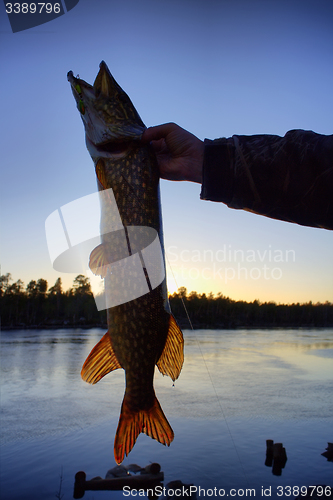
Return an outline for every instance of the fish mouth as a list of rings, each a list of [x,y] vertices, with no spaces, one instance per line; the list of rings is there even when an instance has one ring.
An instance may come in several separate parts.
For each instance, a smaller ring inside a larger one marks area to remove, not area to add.
[[[88,150],[93,157],[102,156],[106,158],[117,159],[121,158],[127,155],[129,151],[133,146],[133,142],[123,141],[109,141],[104,143],[96,144],[86,134],[86,145]]]
[[[126,93],[120,87],[111,74],[105,62],[103,60],[100,64],[100,68],[93,85],[91,85],[78,77],[80,76],[75,77],[72,71],[68,71],[67,78],[71,85],[72,91],[82,118],[85,128],[87,137],[96,148],[106,153],[117,153],[128,149],[128,142],[135,141],[140,141],[143,133],[146,128],[140,117]]]
[[[116,154],[121,154],[127,152],[130,146],[130,143],[121,141],[122,142],[109,142],[96,145],[94,146],[97,147],[99,151],[107,153]]]
[[[107,98],[112,98],[116,93],[123,94],[124,93],[111,74],[108,67],[104,61],[102,61],[99,66],[99,71],[92,86],[85,81],[81,79],[78,74],[76,78],[71,70],[67,74],[67,79],[71,85],[74,95],[77,99],[81,97],[88,91],[91,95],[90,97],[97,99],[102,95]]]
[[[73,71],[69,71],[67,74],[67,79],[70,83],[72,87],[74,86],[77,79],[77,78],[74,77]]]

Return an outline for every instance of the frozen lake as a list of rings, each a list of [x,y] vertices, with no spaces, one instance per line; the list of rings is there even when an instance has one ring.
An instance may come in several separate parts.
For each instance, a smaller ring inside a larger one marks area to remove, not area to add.
[[[271,498],[280,498],[278,487],[324,484],[333,486],[333,463],[322,456],[328,441],[333,442],[333,329],[328,329],[243,330],[185,330],[185,363],[180,377],[173,388],[172,380],[155,373],[155,392],[176,435],[169,449],[142,434],[124,464],[136,463],[143,466],[151,462],[159,462],[165,477],[164,484],[178,479],[205,489],[224,489],[226,495],[236,489],[235,498],[245,497],[245,489],[255,489],[256,497],[262,497],[262,489],[271,488]],[[124,390],[124,372],[120,369],[108,375],[94,387],[80,380],[80,369],[89,352],[105,332],[99,329],[83,330],[56,330],[1,331],[1,498],[8,500],[54,500],[59,489],[61,470],[63,475],[62,490],[64,500],[72,498],[75,472],[85,470],[88,479],[97,476],[105,477],[107,470],[115,466],[113,446]],[[284,444],[288,459],[280,477],[273,475],[272,468],[265,466],[267,438]],[[124,498],[122,492],[87,492],[84,499]],[[285,488],[282,498],[289,495]]]

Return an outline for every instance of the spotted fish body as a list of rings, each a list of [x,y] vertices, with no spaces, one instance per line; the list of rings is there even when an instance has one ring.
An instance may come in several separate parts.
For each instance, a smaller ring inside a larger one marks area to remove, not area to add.
[[[153,384],[155,364],[163,375],[168,375],[174,380],[179,376],[183,362],[183,338],[182,333],[171,313],[168,301],[165,278],[156,288],[149,287],[149,292],[133,300],[115,306],[107,310],[108,331],[90,353],[82,368],[81,376],[86,381],[94,384],[111,371],[121,367],[125,370],[126,388],[114,444],[115,462],[120,463],[131,450],[139,434],[143,432],[165,445],[170,445],[174,435],[155,395]],[[163,247],[162,225],[159,192],[159,177],[155,154],[149,145],[143,145],[140,140],[145,127],[129,98],[114,80],[106,65],[103,61],[93,87],[69,72],[68,77],[85,127],[87,147],[94,162],[99,190],[112,190],[126,235],[130,254],[133,241],[128,238],[128,230],[136,226],[139,232],[145,228],[154,228]],[[117,254],[112,233],[102,234],[102,243],[91,253],[89,265],[95,274],[106,277],[106,264],[116,259]],[[102,208],[102,221],[112,219],[114,214],[107,202]],[[129,286],[125,275],[118,285],[123,294]]]

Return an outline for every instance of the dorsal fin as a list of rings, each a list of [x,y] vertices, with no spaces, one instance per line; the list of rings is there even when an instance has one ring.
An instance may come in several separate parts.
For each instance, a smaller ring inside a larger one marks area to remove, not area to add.
[[[169,328],[165,346],[161,356],[157,362],[157,366],[160,372],[164,375],[169,375],[174,382],[179,376],[183,365],[184,359],[184,355],[183,351],[184,347],[184,341],[182,332],[172,314],[171,313],[169,321]]]
[[[81,371],[81,376],[83,380],[94,385],[96,383],[107,374],[115,369],[122,368],[114,352],[109,333],[107,332],[91,351],[84,364]]]

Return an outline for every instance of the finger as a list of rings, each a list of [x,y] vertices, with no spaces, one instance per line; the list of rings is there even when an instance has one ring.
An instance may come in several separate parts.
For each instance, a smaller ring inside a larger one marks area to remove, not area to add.
[[[150,127],[145,130],[142,136],[142,141],[145,142],[149,142],[158,140],[163,139],[170,133],[180,128],[179,126],[174,123],[167,123],[161,125]]]
[[[162,152],[166,150],[167,149],[166,144],[164,139],[158,139],[160,140],[155,140],[151,141],[151,145],[153,148],[155,152]]]

